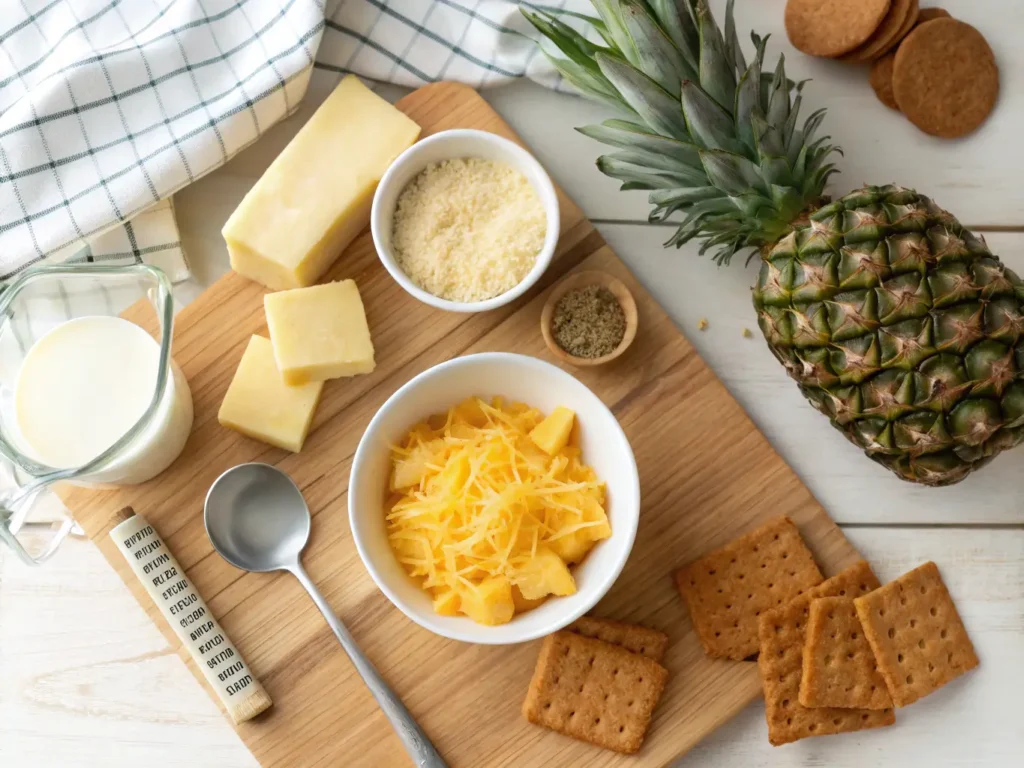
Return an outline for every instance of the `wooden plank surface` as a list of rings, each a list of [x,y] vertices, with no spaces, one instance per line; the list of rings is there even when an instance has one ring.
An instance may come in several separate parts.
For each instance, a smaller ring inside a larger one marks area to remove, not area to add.
[[[166,474],[143,486],[108,492],[70,491],[64,500],[123,577],[128,573],[103,535],[114,510],[130,502],[159,529],[276,702],[268,716],[237,729],[262,765],[387,765],[394,761],[398,743],[315,610],[290,576],[241,574],[214,555],[201,523],[202,498],[212,479],[232,465],[253,459],[277,464],[297,480],[314,514],[313,535],[304,561],[313,579],[453,765],[661,765],[689,748],[759,693],[753,664],[712,662],[704,658],[668,577],[670,570],[771,516],[789,513],[799,524],[826,573],[833,573],[856,558],[854,550],[662,311],[623,266],[574,204],[563,198],[563,229],[558,261],[537,291],[505,310],[469,317],[435,312],[407,297],[378,264],[367,236],[354,243],[329,277],[354,277],[360,286],[378,353],[378,368],[373,375],[328,383],[304,453],[293,457],[220,428],[214,416],[249,334],[265,330],[260,287],[231,274],[178,315],[175,357],[190,380],[196,405],[196,425],[184,454]],[[408,621],[379,594],[361,566],[348,533],[344,496],[351,457],[363,428],[386,397],[414,374],[456,354],[497,349],[547,356],[537,328],[545,287],[567,270],[605,268],[628,282],[639,300],[641,334],[628,355],[615,367],[579,375],[612,408],[634,444],[645,501],[633,558],[598,612],[660,626],[674,638],[666,662],[673,674],[641,759],[626,760],[527,725],[517,712],[536,656],[536,645],[486,649],[436,638]],[[444,83],[419,90],[399,103],[427,132],[469,125],[509,135],[511,131],[474,91]]]

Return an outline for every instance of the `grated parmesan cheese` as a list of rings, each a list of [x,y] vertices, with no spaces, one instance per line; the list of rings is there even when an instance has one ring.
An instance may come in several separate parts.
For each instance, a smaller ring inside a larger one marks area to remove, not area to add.
[[[398,264],[417,286],[440,298],[461,302],[476,302],[495,297],[515,287],[530,272],[543,245],[547,229],[546,214],[537,192],[522,173],[504,164],[478,158],[457,158],[430,165],[410,182],[399,196],[393,224],[392,244]]]

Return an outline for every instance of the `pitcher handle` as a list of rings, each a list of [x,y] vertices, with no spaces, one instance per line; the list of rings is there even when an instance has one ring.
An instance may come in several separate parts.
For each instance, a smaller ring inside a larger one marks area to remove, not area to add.
[[[12,477],[5,476],[0,482],[0,486],[6,486],[0,494],[0,542],[6,543],[27,565],[40,565],[53,556],[59,547],[68,536],[82,531],[71,517],[64,505],[60,504],[59,516],[53,515],[48,541],[39,551],[31,550],[19,539],[18,533],[27,525],[34,525],[28,521],[29,515],[37,506],[42,498],[51,497],[53,492],[48,489],[49,482],[38,479],[23,485],[11,485]],[[58,526],[55,531],[52,526]]]
[[[0,539],[8,545],[20,558],[24,562],[29,565],[36,566],[40,565],[53,556],[62,543],[76,528],[75,522],[69,518],[65,518],[44,549],[36,555],[32,554],[23,546],[9,526],[8,510],[1,510],[3,518],[0,522]]]

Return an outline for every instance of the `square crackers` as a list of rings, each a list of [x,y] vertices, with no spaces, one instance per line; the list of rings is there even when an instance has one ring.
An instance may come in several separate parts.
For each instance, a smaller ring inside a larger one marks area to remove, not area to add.
[[[855,708],[878,710],[891,708],[893,704],[884,680],[879,672],[875,658],[856,613],[852,597],[835,596],[812,599],[809,605],[799,702],[806,707],[824,707]]]
[[[783,605],[822,581],[822,576],[796,526],[788,517],[779,517],[719,549],[685,566],[675,573],[675,579],[706,653],[713,657],[742,660],[758,653],[758,619],[766,610]]]
[[[532,723],[547,727],[568,736],[623,753],[633,753],[639,749],[650,722],[652,713],[662,693],[668,673],[666,669],[651,659],[611,644],[567,631],[560,631],[545,638],[523,708],[523,715]]]
[[[928,562],[868,595],[855,599],[855,607],[895,705],[903,707],[930,693],[978,665],[979,661],[954,604],[934,562]]]
[[[879,583],[867,563],[861,561],[785,605],[769,610],[759,618],[760,651],[758,665],[763,686],[770,743],[776,746],[808,737],[854,731],[890,725],[896,722],[892,709],[880,710],[823,708],[813,709],[802,706],[799,701],[806,627],[811,599],[835,595],[854,597],[876,589]]]
[[[629,651],[648,657],[657,662],[662,661],[668,642],[668,637],[665,633],[646,627],[604,618],[582,616],[567,628],[571,632],[622,647]]]

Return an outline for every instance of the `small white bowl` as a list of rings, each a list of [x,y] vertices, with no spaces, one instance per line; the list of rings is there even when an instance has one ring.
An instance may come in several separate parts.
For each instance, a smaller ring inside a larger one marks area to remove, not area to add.
[[[529,641],[560,630],[591,609],[606,594],[622,570],[632,549],[639,521],[640,501],[639,477],[632,449],[615,416],[585,385],[557,367],[539,359],[510,353],[482,353],[454,359],[436,366],[415,377],[392,395],[374,416],[359,443],[352,466],[348,492],[350,526],[359,555],[374,581],[391,602],[417,624],[439,635],[464,642],[499,645]],[[401,442],[411,426],[474,395],[486,398],[499,395],[534,406],[547,414],[560,404],[575,410],[579,421],[583,459],[606,484],[611,537],[596,544],[581,564],[571,567],[578,591],[571,596],[551,597],[539,607],[514,617],[507,625],[483,626],[464,616],[441,616],[434,612],[429,594],[400,566],[387,539],[385,518],[392,445]]]
[[[513,142],[489,132],[470,129],[457,129],[440,132],[425,138],[403,152],[386,171],[375,192],[371,212],[371,233],[378,256],[393,278],[409,293],[422,302],[439,309],[464,313],[487,311],[503,306],[525,293],[537,282],[552,260],[558,240],[560,228],[559,202],[552,181],[538,161],[528,152]],[[396,259],[391,246],[394,213],[399,195],[411,180],[429,165],[449,159],[475,157],[506,164],[524,174],[537,193],[546,212],[547,228],[544,243],[532,269],[521,282],[511,289],[493,298],[477,302],[455,302],[438,297],[417,286],[402,269]]]

